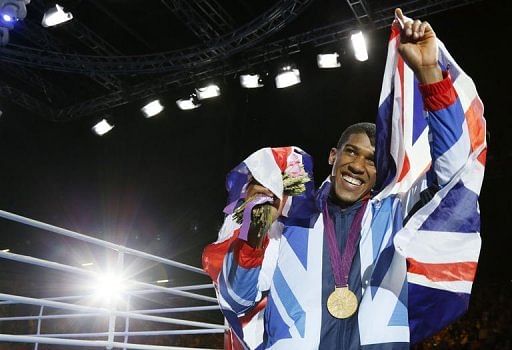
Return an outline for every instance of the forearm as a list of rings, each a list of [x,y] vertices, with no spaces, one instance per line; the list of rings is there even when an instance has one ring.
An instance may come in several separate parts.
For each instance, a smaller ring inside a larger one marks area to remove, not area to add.
[[[427,120],[429,125],[431,140],[431,153],[433,166],[439,185],[445,185],[452,177],[465,163],[470,151],[470,146],[469,137],[465,123],[465,117],[463,109],[448,73],[444,72],[441,80],[434,83],[420,85],[420,89],[422,93],[425,107],[428,112]]]
[[[424,67],[415,71],[415,74],[421,84],[431,84],[439,82],[443,80],[443,73],[441,69],[437,63],[435,65]]]

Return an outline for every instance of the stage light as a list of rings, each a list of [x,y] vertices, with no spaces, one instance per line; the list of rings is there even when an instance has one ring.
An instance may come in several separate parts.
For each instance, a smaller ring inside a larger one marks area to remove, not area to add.
[[[14,28],[14,25],[16,21],[24,19],[27,15],[26,4],[30,3],[30,0],[0,0],[0,46],[4,46],[8,44],[9,40],[9,30]]]
[[[292,86],[300,83],[301,82],[299,70],[290,64],[282,66],[279,71],[275,78],[275,83],[277,88],[284,88]]]
[[[365,39],[363,33],[360,31],[351,35],[351,39],[354,50],[355,58],[360,61],[365,61],[368,59],[368,55],[366,45]]]
[[[335,52],[336,53],[322,54],[318,54],[317,57],[317,63],[318,67],[323,69],[330,68],[336,68],[340,67],[339,54]]]
[[[24,19],[27,14],[26,6],[31,0],[0,0],[0,13],[2,16],[3,21],[8,23],[13,22]]]
[[[257,88],[262,87],[264,86],[263,81],[260,75],[258,74],[241,74],[239,80],[240,78],[240,83],[242,87],[247,88]]]
[[[176,102],[177,106],[182,110],[191,110],[200,107],[201,105],[198,101],[196,96],[197,95],[193,94],[187,99],[178,99]]]
[[[43,27],[49,27],[57,25],[68,21],[72,19],[73,15],[69,12],[64,11],[62,6],[57,4],[45,12],[41,23]]]
[[[92,266],[95,264],[91,262],[87,262],[89,263],[82,263],[81,266],[84,267]]]
[[[161,105],[160,100],[155,100],[142,107],[141,110],[146,118],[150,118],[158,114],[164,110],[164,106]]]
[[[112,301],[119,300],[126,288],[125,283],[120,275],[115,273],[108,273],[100,276],[97,280],[94,286],[94,296],[104,301]]]
[[[108,123],[109,122],[105,119],[102,119],[102,120],[92,127],[92,131],[97,134],[97,135],[102,136],[112,130],[114,126]]]
[[[8,3],[3,5],[1,9],[2,19],[8,26],[11,22],[15,22],[17,19],[18,7],[11,3]]]
[[[10,252],[10,249],[2,249],[4,250],[0,250],[3,252]]]
[[[220,89],[218,85],[214,84],[210,84],[210,85],[195,89],[197,97],[200,100],[207,99],[219,96],[220,94]]]
[[[164,280],[160,280],[156,281],[156,283],[161,284],[167,283],[170,281],[166,279],[162,279]]]

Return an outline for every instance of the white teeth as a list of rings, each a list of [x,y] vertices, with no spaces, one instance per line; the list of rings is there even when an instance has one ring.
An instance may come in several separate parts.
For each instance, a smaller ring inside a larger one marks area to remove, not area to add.
[[[363,183],[359,180],[354,178],[347,175],[343,175],[343,179],[353,185],[359,186]]]

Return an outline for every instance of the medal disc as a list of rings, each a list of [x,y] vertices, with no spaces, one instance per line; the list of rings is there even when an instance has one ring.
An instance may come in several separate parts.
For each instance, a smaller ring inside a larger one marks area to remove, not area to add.
[[[334,291],[329,295],[327,302],[327,308],[329,312],[333,317],[341,319],[348,318],[352,316],[356,312],[358,305],[358,303],[356,295],[346,287],[336,287]]]

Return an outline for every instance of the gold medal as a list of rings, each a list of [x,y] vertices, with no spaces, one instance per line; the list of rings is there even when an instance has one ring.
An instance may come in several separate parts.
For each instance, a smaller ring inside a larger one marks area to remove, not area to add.
[[[343,319],[351,317],[356,311],[358,307],[358,303],[356,295],[346,287],[336,287],[334,291],[330,295],[327,300],[327,308],[330,314],[334,317],[339,319]]]

